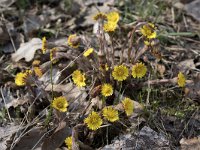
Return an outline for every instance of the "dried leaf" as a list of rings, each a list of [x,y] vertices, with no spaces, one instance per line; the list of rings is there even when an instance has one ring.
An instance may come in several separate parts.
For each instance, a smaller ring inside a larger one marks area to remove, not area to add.
[[[13,54],[12,55],[12,60],[16,62],[23,58],[25,58],[25,61],[29,62],[30,61],[34,58],[34,53],[35,55],[36,50],[41,49],[42,45],[42,40],[38,38],[33,38],[33,39],[26,43],[21,44],[19,49]]]
[[[62,121],[59,125],[55,131],[51,136],[51,137],[45,139],[44,143],[42,145],[42,150],[54,150],[62,145],[63,142],[64,144],[64,140],[66,139],[66,137],[70,136],[71,132],[70,128],[67,125],[66,127],[66,122]]]
[[[42,140],[42,136],[43,138],[45,133],[46,133],[44,129],[41,127],[33,127],[28,133],[27,131],[27,135],[26,133],[15,146],[13,149],[14,150],[30,149],[35,148],[33,149],[40,147]],[[9,149],[12,147],[8,146]]]
[[[180,140],[181,148],[181,150],[200,150],[200,138],[199,137],[195,137],[191,139],[186,139],[184,138]]]

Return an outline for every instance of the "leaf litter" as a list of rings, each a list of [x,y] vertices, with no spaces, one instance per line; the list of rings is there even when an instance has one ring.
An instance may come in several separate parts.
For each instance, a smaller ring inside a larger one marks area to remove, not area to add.
[[[128,14],[136,11],[124,2],[116,3],[113,1],[85,1],[72,1],[70,10],[70,14],[63,12],[68,6],[63,1],[53,7],[47,2],[37,3],[38,8],[27,9],[26,18],[22,19],[22,27],[19,24],[16,13],[10,18],[9,13],[13,14],[11,9],[3,9],[4,18],[13,24],[17,30],[11,30],[11,35],[8,35],[6,27],[0,26],[0,35],[4,35],[0,42],[4,47],[10,44],[10,49],[16,46],[17,51],[10,55],[4,51],[0,51],[3,60],[0,65],[5,66],[4,62],[13,64],[14,68],[6,68],[11,74],[12,81],[0,81],[0,85],[2,89],[0,100],[1,105],[1,145],[2,149],[47,149],[66,148],[64,142],[65,138],[72,135],[73,143],[72,145],[73,149],[85,148],[88,149],[96,149],[98,148],[107,149],[108,147],[116,149],[120,147],[125,149],[130,148],[141,148],[146,149],[161,148],[170,148],[179,147],[183,149],[189,148],[198,149],[199,115],[199,99],[200,95],[199,76],[199,54],[197,50],[200,46],[198,42],[199,37],[195,35],[187,40],[181,32],[192,32],[196,30],[196,23],[190,17],[182,15],[180,9],[173,9],[170,3],[159,17],[160,20],[156,22],[152,16],[147,20],[152,20],[162,27],[165,23],[167,30],[177,33],[169,35],[166,42],[166,36],[160,36],[162,60],[154,62],[155,58],[159,58],[160,54],[155,50],[141,52],[135,53],[138,58],[142,56],[140,60],[145,62],[152,66],[152,75],[146,82],[140,83],[140,81],[135,82],[128,88],[136,88],[132,91],[122,93],[127,87],[122,85],[124,89],[118,89],[114,95],[116,97],[122,97],[118,93],[126,94],[134,98],[134,113],[129,119],[124,118],[114,125],[110,124],[103,125],[101,129],[102,133],[98,132],[90,132],[81,122],[93,109],[100,110],[104,107],[101,99],[98,95],[98,87],[95,92],[92,99],[90,93],[96,85],[92,85],[86,88],[78,88],[72,82],[71,74],[79,65],[81,69],[89,71],[86,66],[95,65],[95,62],[86,62],[83,65],[83,60],[78,59],[85,49],[73,49],[67,46],[67,35],[71,32],[79,32],[81,38],[87,47],[96,45],[98,38],[90,35],[94,24],[93,15],[97,13],[98,9],[103,12],[107,13],[111,9],[121,11],[123,23],[137,22]],[[36,59],[41,59],[41,64],[37,65],[43,70],[43,75],[34,86],[34,88],[10,86],[14,79],[16,73],[32,68],[31,63]],[[52,90],[51,79],[54,84],[53,88],[55,96],[64,95],[70,104],[68,111],[65,115],[57,111],[53,111],[53,116],[50,120],[50,125],[45,123],[49,115],[50,105]],[[57,44],[58,50],[55,55],[55,65],[59,66],[52,69],[52,80],[50,67],[51,62],[49,59],[50,51],[41,57],[42,38],[41,35],[45,35],[50,38],[48,47],[52,48]],[[187,81],[186,88],[183,90],[178,89],[176,85],[178,71],[182,72],[186,75]],[[119,34],[127,36],[128,34],[127,30],[121,30],[113,35],[108,34],[105,38],[112,47],[112,38]],[[24,34],[22,41],[26,41],[18,46],[15,38],[18,33]],[[123,45],[124,39],[114,41],[115,47],[117,49],[128,44]],[[121,57],[121,50],[115,53],[116,60]],[[18,7],[15,0],[7,6]],[[116,104],[116,108],[122,111],[123,107]],[[97,37],[98,35],[97,24],[94,30]],[[78,5],[80,11],[73,14]],[[33,12],[41,15],[37,16],[29,15]],[[95,83],[96,78],[92,75],[92,82]],[[128,53],[128,48],[125,48],[124,54]],[[15,62],[17,62],[23,65],[19,67]],[[148,86],[148,89],[140,88],[144,86]],[[105,141],[101,142],[98,142],[100,138]],[[154,53],[155,57],[151,57],[151,53]],[[26,7],[32,8],[29,3]],[[145,105],[148,100],[150,105]],[[123,59],[129,59],[128,55]],[[16,125],[8,122],[16,122]],[[173,14],[174,10],[178,15]],[[13,52],[13,49],[6,52]],[[110,133],[106,134],[109,128]],[[169,14],[164,17],[164,13]],[[10,41],[14,40],[14,44]],[[108,51],[112,51],[110,47]],[[179,125],[180,121],[183,125]]]

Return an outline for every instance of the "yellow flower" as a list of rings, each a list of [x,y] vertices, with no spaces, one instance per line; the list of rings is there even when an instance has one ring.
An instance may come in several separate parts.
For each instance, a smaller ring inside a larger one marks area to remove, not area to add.
[[[43,37],[42,40],[42,47],[41,50],[42,48],[42,53],[45,54],[47,45],[46,37]]]
[[[87,124],[88,128],[92,130],[98,130],[96,129],[100,128],[100,126],[101,126],[103,121],[102,120],[99,114],[98,113],[93,111],[86,119],[85,117],[84,123]]]
[[[122,102],[126,115],[129,116],[133,113],[134,106],[134,102],[129,98],[125,98]]]
[[[109,22],[105,23],[103,27],[104,31],[109,32],[114,32],[117,26],[117,23],[116,22],[108,21]]]
[[[30,70],[26,70],[25,72],[21,72],[16,75],[15,80],[15,84],[19,86],[23,86],[26,85],[27,80],[28,78],[32,73],[32,71]]]
[[[61,112],[66,112],[67,110],[68,103],[65,97],[61,96],[60,97],[54,98],[54,100],[52,102],[52,107],[60,111]]]
[[[86,57],[88,57],[92,52],[93,54],[94,49],[93,48],[89,48],[89,49],[85,51],[83,55]]]
[[[146,66],[142,63],[136,63],[132,68],[132,76],[135,78],[140,78],[144,77],[147,71],[147,70]]]
[[[103,111],[103,115],[107,120],[111,122],[115,122],[115,121],[119,120],[118,111],[113,108],[109,106],[110,107],[104,107],[102,111]]]
[[[186,81],[186,79],[183,73],[181,72],[179,72],[178,77],[177,84],[178,82],[179,87],[185,87]]]
[[[119,19],[119,13],[117,12],[111,12],[106,15],[107,17],[108,22],[111,22],[118,23]]]
[[[65,143],[68,148],[68,150],[72,150],[72,136],[69,137],[68,136],[65,140]]]
[[[109,69],[109,67],[107,63],[104,65],[105,64],[100,65],[99,70],[101,71],[105,71],[103,70],[108,71]]]
[[[143,26],[140,30],[143,35],[149,39],[156,38],[156,34],[157,35],[155,31],[155,28],[154,24],[150,23],[144,25]]]
[[[113,93],[113,88],[111,84],[108,84],[106,83],[102,85],[101,92],[103,96],[107,97],[112,95]]]
[[[101,12],[97,14],[92,18],[97,21],[99,19],[105,19],[103,20],[107,19],[107,17],[105,13],[101,13]]]
[[[76,34],[73,34],[69,36],[68,39],[68,45],[73,48],[78,48],[80,44],[80,40],[77,36]]]
[[[118,66],[115,66],[113,72],[112,71],[112,76],[113,76],[115,80],[120,81],[126,80],[129,74],[128,69],[126,66],[122,65]]]
[[[41,68],[39,67],[34,67],[33,69],[36,76],[40,77],[38,78],[42,77],[43,74]]]
[[[82,71],[76,70],[72,73],[72,78],[75,84],[80,87],[86,86],[85,79],[86,81],[85,75],[80,72]]]
[[[56,51],[57,51],[57,48],[52,48],[50,51],[50,60],[52,61],[54,59]]]
[[[34,60],[32,63],[33,66],[38,66],[39,65],[41,61],[39,60]]]

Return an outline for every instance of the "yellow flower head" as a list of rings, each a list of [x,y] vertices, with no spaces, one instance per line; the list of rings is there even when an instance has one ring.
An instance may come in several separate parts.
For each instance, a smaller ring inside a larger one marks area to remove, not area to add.
[[[46,37],[43,37],[42,40],[42,48],[41,49],[43,54],[45,54],[47,46],[47,44]]]
[[[50,51],[50,60],[52,61],[54,59],[56,51],[57,51],[57,48],[52,48]]]
[[[101,13],[101,12],[97,14],[92,18],[97,21],[97,20],[102,19],[104,20],[108,18],[107,17],[105,13]]]
[[[34,60],[32,63],[33,66],[38,66],[39,65],[41,61],[39,60]]]
[[[112,95],[113,93],[113,88],[111,84],[108,84],[106,83],[102,85],[101,92],[103,96],[107,97]]]
[[[128,68],[127,67],[123,65],[118,65],[120,66],[115,66],[113,71],[112,72],[112,76],[113,76],[115,80],[120,81],[126,80],[129,74]]]
[[[68,103],[65,97],[61,96],[59,97],[54,98],[54,100],[52,102],[52,107],[56,109],[61,112],[66,112],[67,110]]]
[[[103,111],[103,115],[107,120],[111,122],[115,122],[115,121],[119,120],[119,118],[118,111],[113,108],[109,106],[110,107],[104,107],[102,111]]]
[[[74,83],[78,86],[81,87],[86,86],[85,79],[86,81],[85,75],[80,72],[82,71],[76,70],[72,73],[72,78]]]
[[[83,55],[86,57],[88,57],[92,52],[93,54],[94,49],[93,48],[89,48],[89,49],[85,51]]]
[[[80,38],[76,36],[78,35],[75,34],[73,34],[69,36],[68,39],[68,45],[73,48],[78,48],[80,44]]]
[[[108,21],[109,22],[105,23],[103,27],[104,31],[109,32],[114,32],[117,27],[117,23],[116,22]]]
[[[144,77],[147,71],[147,67],[142,63],[136,63],[132,68],[132,76],[135,78],[140,78]]]
[[[25,72],[21,72],[16,75],[15,80],[15,84],[18,86],[22,86],[26,85],[27,81],[29,77],[32,73],[32,71],[30,70],[26,70]]]
[[[69,137],[68,136],[65,140],[65,143],[68,148],[68,150],[72,150],[72,136]]]
[[[144,25],[143,26],[140,30],[143,35],[147,38],[149,39],[156,38],[156,34],[157,35],[155,31],[155,27],[154,24],[150,23]]]
[[[41,68],[39,67],[34,67],[33,69],[36,76],[40,78],[40,76],[41,78],[43,74]]]
[[[85,117],[84,123],[87,124],[88,128],[92,130],[98,130],[96,129],[100,128],[100,126],[101,126],[103,121],[102,120],[99,114],[98,113],[93,111],[86,119]]]
[[[186,81],[186,79],[183,73],[181,72],[179,72],[178,77],[177,84],[178,82],[179,87],[185,87]]]
[[[106,15],[107,17],[108,22],[111,22],[118,23],[119,19],[119,13],[114,11],[115,12],[111,12]]]
[[[133,113],[134,106],[134,102],[129,98],[125,98],[122,102],[126,115],[129,116]]]

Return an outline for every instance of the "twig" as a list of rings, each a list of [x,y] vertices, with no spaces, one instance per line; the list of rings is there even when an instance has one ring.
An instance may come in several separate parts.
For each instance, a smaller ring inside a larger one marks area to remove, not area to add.
[[[5,107],[9,118],[10,122],[12,122],[10,114],[8,108],[6,106],[5,98],[3,92],[2,85],[1,87],[1,92],[2,98],[4,102]]]

